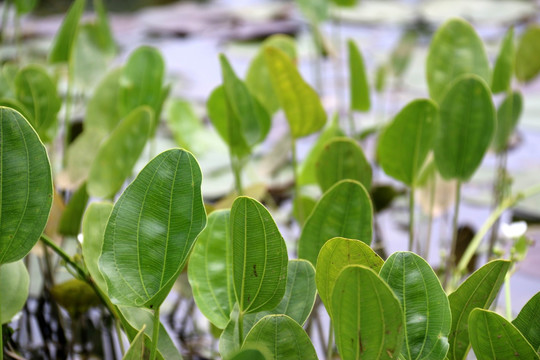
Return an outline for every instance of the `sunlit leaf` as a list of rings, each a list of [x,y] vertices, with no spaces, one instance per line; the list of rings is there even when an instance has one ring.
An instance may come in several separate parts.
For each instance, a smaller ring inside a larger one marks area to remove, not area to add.
[[[411,102],[401,110],[387,127],[381,133],[377,147],[377,154],[378,160],[385,173],[409,186],[416,185],[420,172],[430,150],[431,150],[437,129],[438,109],[435,103],[426,99],[420,99]]]
[[[448,90],[451,84],[460,76],[466,74],[474,74],[482,78],[485,82],[490,83],[491,76],[488,59],[484,49],[484,45],[472,26],[463,19],[450,19],[439,28],[433,37],[429,50],[426,67],[426,73],[430,96],[438,103],[440,103],[444,95]]]
[[[537,292],[525,305],[517,316],[512,322],[513,324],[521,333],[533,347],[537,353],[540,353],[540,323],[538,320],[540,317],[540,292]]]
[[[507,32],[501,44],[500,50],[495,62],[491,87],[492,91],[494,94],[510,90],[512,77],[514,71],[516,52],[514,41],[514,30],[512,26]]]
[[[449,346],[448,337],[451,327],[451,313],[448,299],[441,285],[437,276],[427,262],[419,256],[410,252],[396,252],[387,259],[380,272],[380,276],[391,288],[399,300],[405,317],[405,339],[402,350],[402,356],[406,359],[427,359],[432,360],[445,359]]]
[[[521,36],[517,46],[515,64],[515,74],[517,79],[523,82],[528,82],[534,79],[540,71],[540,26],[536,25],[530,25]]]
[[[287,263],[288,257],[285,243],[272,217],[266,208],[257,201],[247,197],[239,197],[233,204],[230,215],[231,225],[233,268],[233,274],[235,294],[241,312],[248,313],[272,309],[279,304],[285,292],[287,275]]]
[[[77,37],[80,19],[83,13],[86,4],[86,0],[75,0],[68,11],[55,37],[49,57],[49,61],[52,63],[68,63],[72,57],[73,51]]]
[[[474,308],[488,309],[491,304],[497,295],[510,265],[509,261],[497,260],[488,263],[476,271],[465,280],[458,289],[448,296],[449,301],[452,314],[452,326],[448,341],[449,339],[450,348],[447,356],[449,360],[461,360],[465,358],[470,348],[468,324],[469,316]]]
[[[299,258],[305,259],[316,265],[318,254],[323,245],[329,240],[335,237],[341,237],[360,240],[369,245],[372,239],[372,206],[366,189],[358,182],[351,180],[343,180],[332,187],[322,196],[304,226],[298,244],[298,254]]]
[[[348,44],[349,64],[350,82],[351,109],[359,111],[369,111],[371,105],[370,98],[369,85],[362,55],[357,45],[353,40],[349,40]]]
[[[270,359],[280,360],[283,359],[317,359],[317,355],[309,337],[301,326],[295,321],[286,315],[268,315],[259,321],[250,331],[246,337],[244,346],[248,347],[252,344],[258,345],[266,348],[271,355]]]
[[[326,121],[326,114],[318,95],[303,79],[295,66],[287,55],[282,51],[274,47],[268,46],[265,49],[265,57],[274,90],[278,97],[281,106],[284,111],[291,130],[291,136],[294,138],[299,138],[313,133],[321,129],[324,125]]]
[[[491,142],[495,128],[495,112],[490,91],[485,82],[481,79],[474,75],[466,75],[454,82],[442,100],[440,107],[440,121],[434,147],[435,159],[439,172],[445,179],[456,178],[462,181],[469,180],[480,164]]]
[[[342,270],[349,265],[361,265],[372,269],[378,273],[384,262],[370,247],[361,241],[337,237],[326,242],[321,249],[318,256],[316,273],[317,291],[327,310],[330,314],[332,307],[332,293],[338,277]]]
[[[326,143],[319,156],[316,166],[316,172],[317,180],[323,192],[327,191],[331,187],[339,181],[347,179],[355,180],[359,182],[368,190],[370,190],[372,174],[371,166],[359,145],[352,139],[342,137],[333,139]]]
[[[102,143],[98,149],[94,160],[91,166],[88,178],[88,192],[91,196],[107,198],[113,197],[120,188],[126,179],[131,174],[133,167],[138,159],[144,148],[148,138],[153,118],[153,111],[148,107],[144,106],[136,109],[131,113],[117,126],[106,140]]]
[[[212,212],[209,216],[206,228],[200,233],[189,260],[188,275],[190,284],[192,288],[194,300],[201,311],[214,325],[221,329],[225,328],[229,320],[235,301],[234,289],[232,279],[232,256],[230,230],[230,210],[219,210]]]
[[[1,196],[0,217],[0,265],[19,260],[27,254],[38,240],[46,225],[53,199],[53,192],[50,163],[44,146],[30,124],[17,112],[8,108],[0,107],[0,192]]]
[[[99,266],[106,281],[109,296],[114,303],[140,307],[157,308],[166,297],[185,263],[197,236],[206,224],[206,216],[200,191],[201,173],[197,162],[191,154],[179,149],[171,149],[160,154],[150,161],[118,199],[110,216],[106,230]]]
[[[3,296],[0,296],[0,325],[7,323],[23,308],[28,296],[29,286],[29,275],[24,262],[21,260],[11,263],[7,263],[0,265],[0,292]]]
[[[527,340],[515,326],[499,315],[491,311],[477,308],[472,311],[469,317],[469,334],[473,350],[478,360],[507,359],[513,359],[517,358],[534,360],[540,358],[538,354]]]
[[[335,328],[336,344],[343,360],[370,359],[396,359],[401,349],[404,337],[403,320],[403,315],[400,303],[388,285],[372,269],[359,265],[352,265],[344,268],[337,278],[332,294],[331,310],[333,323]]]

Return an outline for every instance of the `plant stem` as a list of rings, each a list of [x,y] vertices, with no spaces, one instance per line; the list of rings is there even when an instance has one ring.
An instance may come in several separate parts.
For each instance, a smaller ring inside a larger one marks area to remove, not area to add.
[[[120,322],[116,319],[115,320],[115,329],[117,334],[118,340],[119,343],[122,356],[125,354],[125,350],[124,345],[122,338],[122,334],[120,326]]]
[[[297,161],[296,146],[296,139],[292,138],[291,137],[292,155],[292,162],[294,181],[294,198],[298,201],[298,215],[299,219],[305,219],[304,215],[304,211],[302,203],[300,200],[300,191],[298,171]]]
[[[153,333],[152,338],[152,345],[150,357],[150,360],[155,360],[157,355],[158,341],[159,337],[160,319],[159,315],[160,313],[160,306],[158,306],[154,311]]]
[[[412,185],[409,192],[409,214],[410,218],[409,229],[409,251],[414,251],[414,224],[415,218],[414,214],[415,210],[415,198],[414,200],[415,193],[415,189],[414,185]]]
[[[70,119],[71,115],[72,89],[72,78],[73,74],[72,63],[71,57],[68,61],[67,76],[67,85],[65,105],[64,128],[64,148],[63,146],[62,164],[64,169],[67,165],[67,147],[68,149],[71,133],[71,123]]]
[[[327,346],[327,360],[328,360],[332,359],[333,355],[333,324],[332,320],[330,320],[329,327],[328,339]]]
[[[231,161],[231,165],[233,172],[235,183],[235,189],[237,193],[237,197],[243,195],[242,178],[241,180],[242,174],[242,167],[241,160],[236,156],[231,153],[230,156]]]
[[[505,179],[506,159],[506,152],[502,152],[504,153],[499,154],[498,159],[497,174],[495,182],[493,189],[493,194],[494,202],[492,206],[492,211],[497,208],[497,207],[505,197],[506,195],[503,188]],[[493,251],[497,238],[498,231],[499,227],[500,219],[501,218],[497,219],[492,228],[489,241],[488,258],[491,258],[493,254]]]
[[[512,312],[511,301],[510,280],[510,276],[511,276],[508,272],[505,277],[505,297],[506,313],[506,317],[508,321],[512,321]]]
[[[239,346],[241,349],[243,342],[243,319],[244,313],[241,311],[239,311],[238,318],[238,334]]]
[[[452,238],[450,248],[450,252],[447,259],[446,268],[445,272],[444,285],[448,284],[452,271],[455,267],[455,254],[457,245],[458,231],[459,208],[461,195],[461,180],[458,180],[456,186],[455,204],[453,217],[452,234]]]
[[[433,223],[435,198],[436,182],[436,176],[433,172],[432,177],[430,184],[430,189],[429,200],[430,198],[429,209],[428,224],[426,242],[424,250],[424,258],[427,260],[429,256],[430,247],[431,243],[432,227]]]

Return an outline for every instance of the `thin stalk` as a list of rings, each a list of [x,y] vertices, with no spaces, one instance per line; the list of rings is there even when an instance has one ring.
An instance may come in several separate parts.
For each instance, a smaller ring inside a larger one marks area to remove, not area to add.
[[[505,151],[498,156],[497,174],[495,182],[493,188],[493,194],[494,202],[492,206],[492,211],[497,208],[497,207],[505,197],[506,195],[503,188],[505,179],[506,159],[507,159]],[[494,224],[491,230],[489,242],[488,254],[488,258],[491,258],[493,255],[493,251],[497,237],[500,221],[500,217]]]
[[[424,259],[428,259],[430,250],[432,230],[434,213],[435,196],[436,184],[436,177],[435,172],[432,176],[432,180],[430,183],[430,193],[429,195],[430,197],[428,223],[427,231],[426,242],[424,250]]]
[[[160,311],[160,307],[158,306],[154,311],[153,331],[152,340],[152,345],[150,357],[150,360],[155,360],[157,355],[158,341],[159,337],[160,319],[159,315]]]
[[[117,334],[118,340],[119,343],[122,356],[125,354],[125,349],[122,337],[122,334],[119,321],[116,318],[115,320],[115,329]]]
[[[332,359],[333,355],[333,331],[334,333],[333,327],[333,323],[330,319],[329,328],[328,338],[327,345],[327,360],[328,360]]]
[[[415,207],[415,189],[414,185],[412,185],[409,192],[409,214],[410,218],[409,227],[409,251],[414,251],[414,235]]]
[[[241,310],[238,315],[238,330],[239,328],[238,334],[239,346],[242,347],[243,341],[243,320],[244,314]]]
[[[505,277],[505,297],[506,313],[506,317],[508,321],[513,321],[512,314],[511,300],[510,277],[511,276],[508,272]]]
[[[294,179],[294,185],[295,199],[300,199],[300,191],[297,160],[296,147],[296,140],[293,138],[291,138],[292,158],[292,163]],[[299,202],[298,205],[298,215],[300,219],[304,219],[304,210],[301,202]]]
[[[233,171],[234,178],[235,184],[235,189],[237,193],[237,197],[243,195],[242,178],[241,180],[242,174],[242,167],[241,160],[231,152],[230,155],[231,167]]]
[[[71,121],[70,122],[71,114],[72,98],[73,74],[72,61],[71,59],[68,60],[67,77],[67,85],[65,105],[64,128],[64,143],[62,159],[62,164],[64,168],[67,166],[67,151],[71,134],[71,127],[70,129]]]
[[[455,254],[457,245],[458,229],[459,208],[461,196],[461,180],[458,180],[456,187],[455,205],[454,210],[452,228],[452,237],[449,256],[448,256],[446,265],[444,283],[446,285],[450,279],[451,273],[455,266]]]

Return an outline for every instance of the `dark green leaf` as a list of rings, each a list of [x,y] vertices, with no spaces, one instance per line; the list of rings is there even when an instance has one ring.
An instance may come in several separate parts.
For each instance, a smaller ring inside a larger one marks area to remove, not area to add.
[[[409,186],[416,185],[420,171],[432,147],[437,128],[438,110],[437,106],[433,101],[425,99],[420,99],[411,102],[397,114],[393,121],[384,129],[379,138],[379,142],[377,148],[377,154],[378,160],[385,173]]]
[[[481,40],[476,33],[473,27],[463,19],[450,19],[441,26],[434,35],[428,54],[426,69],[426,73],[430,96],[438,103],[440,103],[444,95],[448,90],[450,85],[460,76],[466,74],[473,74],[477,75],[488,83],[490,83],[490,72],[489,63]]]
[[[200,190],[202,176],[197,162],[191,154],[179,149],[171,149],[160,154],[150,161],[123,193],[116,203],[108,221],[99,266],[107,284],[109,296],[114,303],[140,307],[157,308],[166,297],[185,263],[197,236],[206,224],[206,217]]]
[[[492,91],[494,94],[510,90],[512,77],[514,71],[516,52],[514,42],[514,30],[512,26],[507,32],[503,40],[497,57],[495,62],[491,87]]]
[[[333,3],[339,6],[346,7],[350,7],[355,6],[358,1],[359,0],[331,0]]]
[[[540,358],[531,345],[514,325],[499,315],[491,311],[476,308],[472,311],[469,317],[469,331],[471,343],[475,354],[478,360],[517,359],[515,358],[532,360]]]
[[[342,360],[371,359],[396,359],[399,355],[404,338],[403,315],[399,301],[390,288],[372,269],[359,265],[345,266],[338,276],[332,294],[332,301],[331,305],[332,321],[335,327],[336,343]]]
[[[67,236],[77,236],[80,232],[82,218],[89,198],[86,188],[86,183],[83,183],[71,197],[61,216],[59,225],[58,226],[58,233]]]
[[[8,263],[0,265],[0,292],[3,296],[0,296],[0,325],[7,323],[24,307],[28,296],[29,286],[29,275],[23,261],[15,261],[17,262]]]
[[[508,142],[518,123],[523,107],[523,97],[519,91],[514,91],[506,96],[502,103],[499,106],[497,110],[497,124],[492,145],[496,153],[500,153],[506,151],[508,148]]]
[[[440,121],[434,147],[435,159],[440,174],[446,179],[456,178],[462,181],[469,180],[480,164],[491,142],[495,128],[495,112],[490,91],[485,82],[475,75],[465,75],[452,84],[440,105]]]
[[[452,314],[452,326],[448,341],[449,339],[450,348],[447,356],[449,360],[464,360],[470,348],[468,325],[469,316],[474,308],[488,309],[499,291],[509,267],[510,262],[502,260],[497,260],[488,263],[473,273],[458,289],[448,296],[449,301]]]
[[[357,45],[353,40],[349,40],[348,43],[349,65],[351,97],[351,109],[365,112],[369,110],[371,105],[370,98],[369,86],[363,59],[362,55]]]
[[[380,272],[381,279],[385,280],[400,301],[405,318],[405,340],[402,350],[402,355],[406,360],[417,359],[427,359],[432,360],[445,359],[449,346],[448,339],[452,323],[449,302],[436,274],[426,261],[416,254],[409,252],[396,252],[387,259]]]
[[[512,323],[523,335],[536,351],[538,353],[540,353],[540,322],[537,320],[540,319],[540,292],[537,292],[525,305]]]
[[[71,59],[77,37],[80,19],[84,10],[86,2],[85,0],[75,0],[68,11],[55,37],[49,57],[49,61],[52,63],[68,63]]]
[[[517,79],[522,82],[528,82],[534,79],[540,71],[540,26],[536,25],[530,25],[521,36],[517,46],[515,64],[515,74]]]
[[[372,206],[367,192],[361,184],[352,180],[344,180],[336,184],[325,193],[319,201],[310,216],[307,220],[300,237],[298,247],[298,258],[306,259],[316,266],[317,257],[322,246],[329,240],[335,237],[341,237],[360,240],[369,245],[372,239]]]
[[[0,265],[19,260],[27,254],[38,240],[45,228],[52,204],[53,192],[50,163],[44,146],[30,124],[17,112],[8,108],[0,107],[0,175],[0,220]]]

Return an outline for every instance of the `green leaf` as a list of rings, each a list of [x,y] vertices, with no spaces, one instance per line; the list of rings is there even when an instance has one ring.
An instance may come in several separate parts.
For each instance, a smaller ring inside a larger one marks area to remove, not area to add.
[[[143,327],[138,333],[131,343],[129,348],[123,357],[123,360],[144,360],[144,333],[146,326]]]
[[[165,67],[164,61],[159,51],[153,47],[147,46],[141,46],[132,52],[122,70],[120,78],[120,85],[118,99],[119,112],[122,117],[126,116],[141,105],[148,105],[154,112],[154,120],[151,129],[151,135],[155,134],[163,101],[163,86]]]
[[[133,168],[144,148],[149,135],[153,117],[153,110],[145,105],[136,109],[127,116],[113,131],[110,135],[100,146],[90,169],[88,177],[88,192],[91,196],[98,197],[109,198],[113,197],[120,188],[128,176],[130,176]]]
[[[246,314],[243,318],[243,326],[244,336],[259,320],[268,315],[284,314],[295,320],[300,326],[304,325],[312,310],[315,303],[316,296],[315,273],[315,269],[308,261],[302,260],[289,260],[288,265],[286,291],[280,303],[272,310]],[[220,342],[219,346],[221,355],[225,357],[240,347],[238,331],[238,307],[236,306],[231,316],[231,320],[227,325],[220,338]]]
[[[17,111],[26,119],[27,119],[31,118],[31,114],[27,108],[21,103],[18,100],[10,98],[3,98],[1,99],[0,100],[0,106],[10,108]]]
[[[503,282],[510,265],[508,261],[500,260],[496,260],[488,263],[476,271],[460,285],[458,289],[448,296],[449,301],[452,314],[452,325],[449,340],[450,348],[447,356],[449,360],[460,360],[465,359],[470,347],[468,324],[469,316],[474,308],[488,309],[495,298]]]
[[[396,252],[387,259],[380,272],[380,276],[392,289],[399,300],[405,317],[405,340],[402,350],[402,356],[406,359],[427,359],[431,360],[444,359],[449,348],[448,339],[452,323],[449,302],[436,274],[426,261],[416,254],[409,252]]]
[[[371,105],[370,98],[369,86],[362,54],[354,41],[349,39],[348,42],[349,66],[350,82],[351,109],[365,112],[369,111]]]
[[[100,145],[106,135],[101,131],[88,130],[79,135],[69,147],[67,154],[67,173],[71,182],[78,185],[87,179],[92,164],[97,154],[96,147]]]
[[[285,243],[272,217],[266,208],[257,201],[247,197],[238,197],[232,205],[230,217],[231,225],[233,268],[233,275],[235,294],[241,312],[248,313],[273,309],[279,304],[285,292],[287,273],[287,263],[288,257]]]
[[[296,0],[297,5],[305,18],[311,23],[316,24],[322,22],[328,18],[329,12],[329,2],[326,0]]]
[[[523,97],[519,91],[514,91],[506,96],[502,103],[499,106],[497,110],[497,125],[496,127],[492,145],[496,153],[500,153],[506,151],[508,148],[508,142],[516,127],[519,121],[523,106]]]
[[[491,311],[476,308],[472,311],[469,317],[469,328],[470,338],[474,352],[478,360],[507,359],[513,359],[517,358],[524,359],[539,359],[540,357],[515,326],[499,315]]]
[[[344,180],[336,184],[325,193],[317,204],[302,230],[298,246],[298,258],[306,259],[316,266],[317,257],[322,246],[329,240],[335,237],[341,237],[360,240],[369,245],[372,239],[372,205],[366,189],[358,182],[351,180]]]
[[[29,286],[29,275],[23,260],[0,265],[0,292],[3,296],[0,296],[0,325],[7,323],[23,308],[28,296]]]
[[[86,183],[83,183],[71,197],[61,216],[58,228],[58,233],[67,236],[77,236],[80,232],[81,223],[89,198],[86,187]]]
[[[20,16],[26,14],[30,12],[34,9],[37,4],[37,0],[15,0],[15,7],[17,14],[17,16]]]
[[[346,7],[352,7],[356,5],[358,1],[359,0],[332,0],[330,1],[339,6]]]
[[[538,320],[540,317],[540,292],[537,292],[525,305],[517,316],[512,322],[515,327],[519,330],[536,351],[538,353],[540,353],[540,323]]]
[[[300,194],[300,196],[296,196],[293,200],[293,215],[294,217],[302,227],[305,223],[307,219],[312,212],[317,202],[317,200],[310,196]]]
[[[263,42],[259,51],[252,61],[247,72],[246,79],[246,85],[251,93],[264,107],[271,116],[279,109],[280,104],[272,85],[269,70],[266,64],[264,49],[267,46],[272,46],[281,50],[288,55],[291,60],[295,61],[297,56],[296,51],[296,47],[294,39],[289,36],[281,34],[277,34],[268,38]]]
[[[452,85],[440,104],[440,121],[434,147],[435,159],[438,169],[443,178],[448,179],[456,178],[462,181],[466,181],[470,179],[480,164],[491,142],[495,127],[495,112],[494,107],[489,89],[484,81],[475,75],[465,75],[459,79]]]
[[[380,94],[384,91],[386,87],[387,77],[388,68],[385,64],[381,64],[376,68],[375,79],[375,88],[376,92]]]
[[[230,230],[230,210],[219,210],[212,212],[209,216],[206,228],[200,233],[189,260],[188,277],[193,293],[194,300],[201,311],[215,326],[221,329],[225,328],[229,320],[235,301],[234,289],[232,281],[232,256]]]
[[[42,67],[35,65],[30,65],[21,69],[17,74],[15,78],[15,84],[16,96],[20,103],[27,109],[29,116],[28,121],[33,125],[43,142],[50,142],[55,136],[57,121],[57,115],[61,106],[61,100],[57,93],[56,85],[48,74]]]
[[[55,37],[49,57],[49,63],[68,63],[72,56],[78,32],[80,19],[83,13],[86,4],[86,0],[75,0],[68,11]]]
[[[302,78],[300,74],[288,56],[282,51],[274,47],[268,46],[265,49],[265,57],[274,90],[278,97],[280,104],[284,111],[291,130],[291,136],[296,139],[313,133],[321,129],[324,125],[326,121],[326,113],[322,105],[318,95]]]
[[[333,323],[335,328],[336,344],[343,360],[368,359],[396,359],[399,355],[404,340],[403,317],[400,303],[390,288],[372,269],[359,265],[352,265],[345,267],[338,276],[332,294],[331,310]]]
[[[515,74],[517,79],[522,82],[528,82],[534,79],[540,71],[540,26],[536,25],[530,25],[524,32],[518,42],[516,53],[515,66]]]
[[[418,30],[406,30],[402,35],[397,45],[393,50],[390,57],[390,64],[393,72],[396,77],[402,77],[410,62],[413,52],[417,45],[418,41]]]
[[[419,99],[411,102],[399,112],[390,124],[381,133],[377,147],[377,154],[378,160],[385,173],[409,186],[415,186],[418,180],[419,174],[432,147],[437,128],[438,112],[438,107],[433,101],[425,99]]]
[[[259,349],[261,345],[257,344],[258,345],[252,345],[248,348],[242,349],[230,357],[229,360],[266,360],[270,358],[267,355],[268,351],[264,349]],[[257,348],[251,348],[253,347],[257,346]]]
[[[516,52],[514,41],[514,31],[513,27],[510,27],[505,36],[501,44],[500,50],[495,62],[491,87],[492,91],[494,94],[507,91],[511,88],[511,82],[515,64]]]
[[[350,265],[361,265],[372,269],[378,273],[384,262],[370,247],[361,241],[337,237],[326,242],[320,250],[317,261],[316,276],[317,289],[320,297],[328,312],[331,313],[332,305],[332,293],[338,277],[343,269]]]
[[[241,133],[250,148],[264,140],[269,132],[271,122],[270,117],[265,109],[250,93],[245,83],[240,80],[234,72],[226,57],[222,54],[220,57],[223,81],[223,87],[225,94],[229,116],[238,119],[240,125]]]
[[[361,148],[354,140],[342,137],[333,139],[326,143],[319,156],[316,166],[316,172],[317,180],[323,192],[325,192],[339,181],[347,179],[355,180],[361,183],[368,191],[371,187],[372,169]]]
[[[337,137],[344,136],[345,134],[339,126],[339,117],[336,115],[331,123],[327,125],[321,133],[308,154],[300,166],[298,180],[300,185],[315,184],[317,183],[316,172],[316,163],[320,156],[327,142]]]
[[[84,214],[82,225],[83,240],[82,247],[82,252],[85,265],[93,280],[102,291],[106,292],[107,289],[105,280],[99,269],[99,259],[103,245],[105,231],[109,217],[113,208],[113,203],[109,202],[93,202],[88,207]]]
[[[270,359],[317,359],[317,355],[309,337],[301,326],[295,321],[286,315],[268,315],[259,321],[250,331],[246,337],[244,345],[248,348],[253,345],[258,345],[267,349],[271,355]]]
[[[116,203],[110,216],[105,233],[102,252],[99,262],[100,269],[106,281],[109,295],[113,303],[131,306],[154,308],[159,307],[167,295],[183,267],[198,234],[206,226],[206,216],[200,190],[202,177],[197,161],[190,153],[179,149],[171,149],[160,154],[150,161],[123,193]]]
[[[31,249],[38,240],[45,228],[52,204],[53,192],[50,163],[44,146],[30,124],[17,112],[8,108],[0,107],[0,175],[0,246],[0,265],[22,259]]]
[[[444,95],[448,90],[450,85],[460,76],[466,74],[473,74],[477,75],[488,83],[490,83],[490,72],[489,63],[484,49],[484,45],[472,26],[464,20],[460,19],[450,19],[441,26],[434,35],[428,54],[426,68],[426,75],[431,98],[440,103]]]
[[[84,132],[91,131],[96,131],[108,134],[114,129],[122,118],[118,108],[120,83],[120,78],[122,74],[122,68],[117,68],[112,70],[100,81],[88,102],[84,122]]]
[[[103,53],[108,54],[114,55],[116,51],[116,44],[110,26],[106,8],[105,7],[102,0],[94,0],[93,3],[96,14],[96,19],[94,24],[94,31],[92,31],[92,38],[94,42]]]

